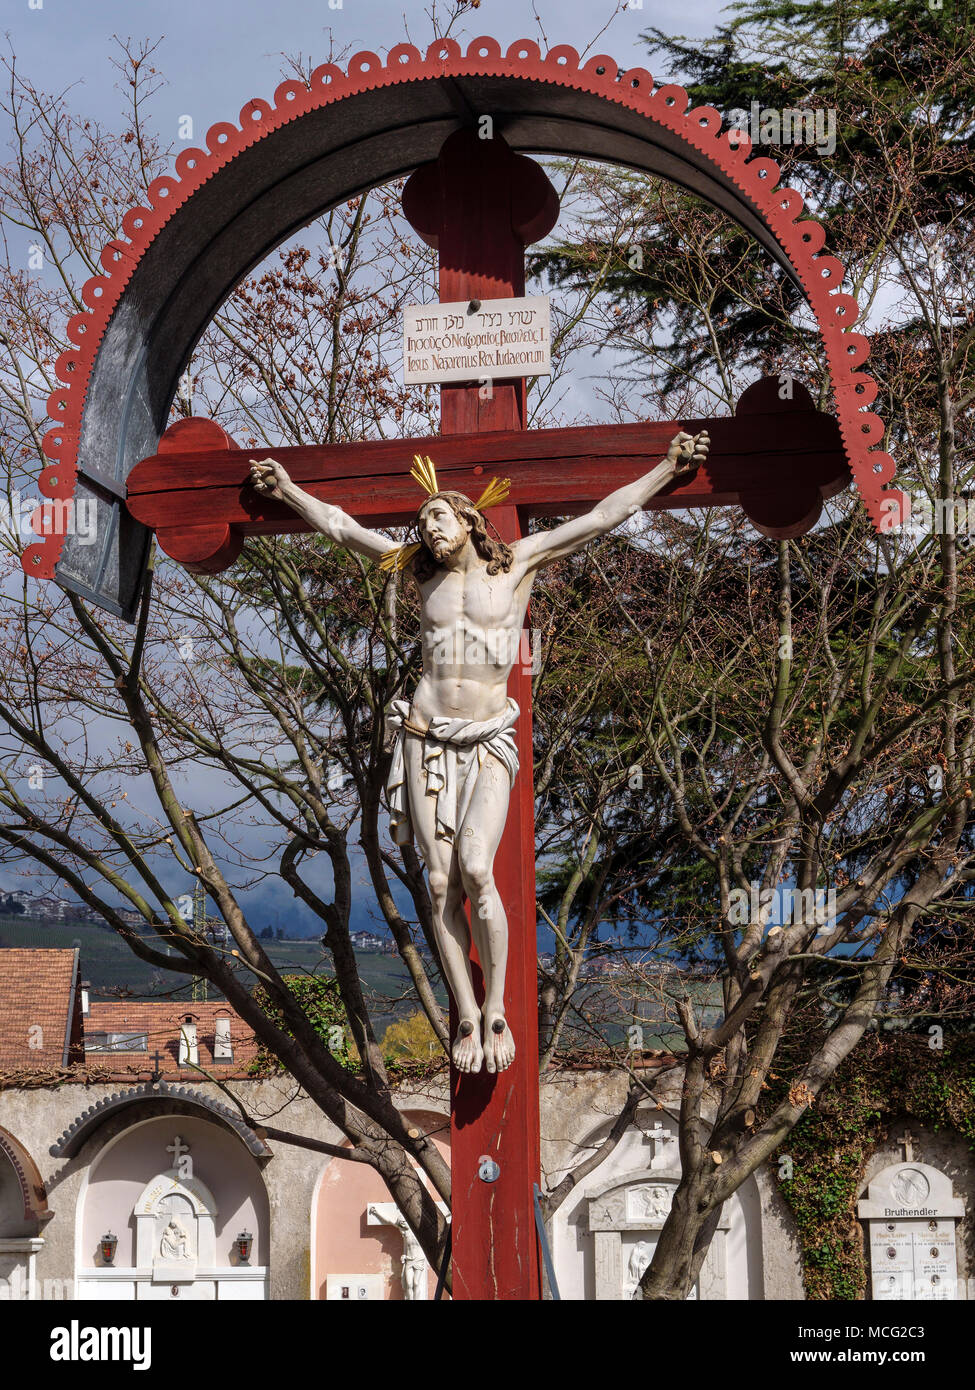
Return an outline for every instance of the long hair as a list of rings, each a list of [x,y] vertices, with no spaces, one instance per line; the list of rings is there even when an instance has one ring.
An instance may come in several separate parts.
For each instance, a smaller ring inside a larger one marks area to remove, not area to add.
[[[488,533],[484,516],[475,508],[472,499],[456,491],[445,491],[434,494],[427,498],[418,510],[413,526],[413,532],[420,543],[420,548],[412,562],[413,573],[418,582],[424,583],[442,566],[419,534],[419,518],[424,508],[436,498],[446,501],[457,517],[471,524],[471,541],[477,553],[487,561],[487,570],[490,575],[509,571],[513,562],[513,553],[510,547],[502,541],[491,537]]]

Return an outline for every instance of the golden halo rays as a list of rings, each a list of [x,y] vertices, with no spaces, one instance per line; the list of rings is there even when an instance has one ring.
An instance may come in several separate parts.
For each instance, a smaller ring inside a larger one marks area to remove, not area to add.
[[[435,466],[429,456],[422,457],[418,454],[413,457],[413,465],[410,471],[413,478],[430,497],[440,493]],[[411,543],[391,548],[382,554],[379,564],[384,571],[402,571],[421,548],[420,543]],[[510,479],[493,477],[474,505],[475,510],[481,512],[506,500],[510,492]]]

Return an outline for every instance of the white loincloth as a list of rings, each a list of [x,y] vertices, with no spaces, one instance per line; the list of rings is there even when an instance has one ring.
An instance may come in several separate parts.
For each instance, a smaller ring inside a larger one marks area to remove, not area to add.
[[[426,780],[426,794],[436,796],[436,837],[452,841],[466,814],[484,758],[489,752],[504,765],[513,784],[519,765],[514,729],[520,710],[516,701],[508,696],[506,712],[490,720],[480,721],[443,716],[432,717],[423,742],[423,764]],[[391,765],[386,789],[392,839],[398,844],[409,843],[413,833],[410,811],[404,748],[408,730],[403,727],[410,714],[410,703],[404,700],[394,700],[386,710],[386,728],[394,737]]]

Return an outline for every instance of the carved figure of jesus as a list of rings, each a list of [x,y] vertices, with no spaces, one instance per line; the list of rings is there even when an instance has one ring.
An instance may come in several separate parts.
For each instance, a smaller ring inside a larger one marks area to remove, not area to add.
[[[676,477],[695,470],[708,458],[708,433],[692,436],[680,431],[671,442],[666,456],[646,475],[611,494],[588,513],[508,545],[489,536],[483,515],[469,498],[457,492],[438,492],[431,465],[426,499],[417,511],[412,572],[419,591],[423,671],[410,704],[396,700],[386,715],[396,741],[388,790],[392,838],[402,844],[412,832],[427,869],[436,945],[460,1017],[451,1057],[461,1072],[502,1071],[514,1061],[515,1045],[505,1016],[504,993],[508,940],[507,917],[495,885],[493,866],[507,816],[511,787],[519,767],[513,730],[520,710],[507,695],[507,680],[518,654],[524,619],[535,577],[542,569],[619,527]],[[251,479],[258,492],[284,501],[316,530],[337,544],[376,561],[390,557],[390,539],[361,525],[339,507],[316,499],[292,482],[281,463],[269,458],[251,464]],[[469,961],[472,934],[486,986],[483,1007],[477,1003]],[[465,896],[472,906],[470,930],[464,910]]]
[[[426,1297],[427,1262],[421,1246],[405,1219],[401,1216],[395,1223],[403,1238],[403,1251],[401,1269],[401,1282],[405,1301],[418,1301]]]

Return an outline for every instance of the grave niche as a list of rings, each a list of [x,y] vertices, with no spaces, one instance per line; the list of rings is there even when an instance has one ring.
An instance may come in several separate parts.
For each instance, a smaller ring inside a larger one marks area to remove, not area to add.
[[[137,1248],[136,1260],[138,1267],[152,1269],[152,1283],[182,1284],[195,1282],[198,1267],[211,1268],[216,1264],[214,1230],[216,1207],[210,1190],[199,1179],[178,1176],[175,1169],[159,1174],[146,1185],[134,1208]]]
[[[867,1197],[858,1201],[858,1216],[865,1222],[870,1265],[872,1299],[882,1301],[919,1300],[952,1301],[964,1296],[959,1291],[956,1239],[957,1224],[966,1214],[963,1200],[954,1196],[951,1181],[944,1173],[928,1164],[910,1160],[887,1166],[869,1183]]]
[[[597,1300],[632,1300],[643,1273],[650,1262],[680,1179],[680,1171],[651,1168],[622,1174],[593,1192],[588,1199],[588,1228],[592,1236],[595,1265],[595,1296]],[[731,1222],[726,1212],[722,1211],[710,1248],[689,1299],[721,1300],[727,1297],[727,1235]]]

